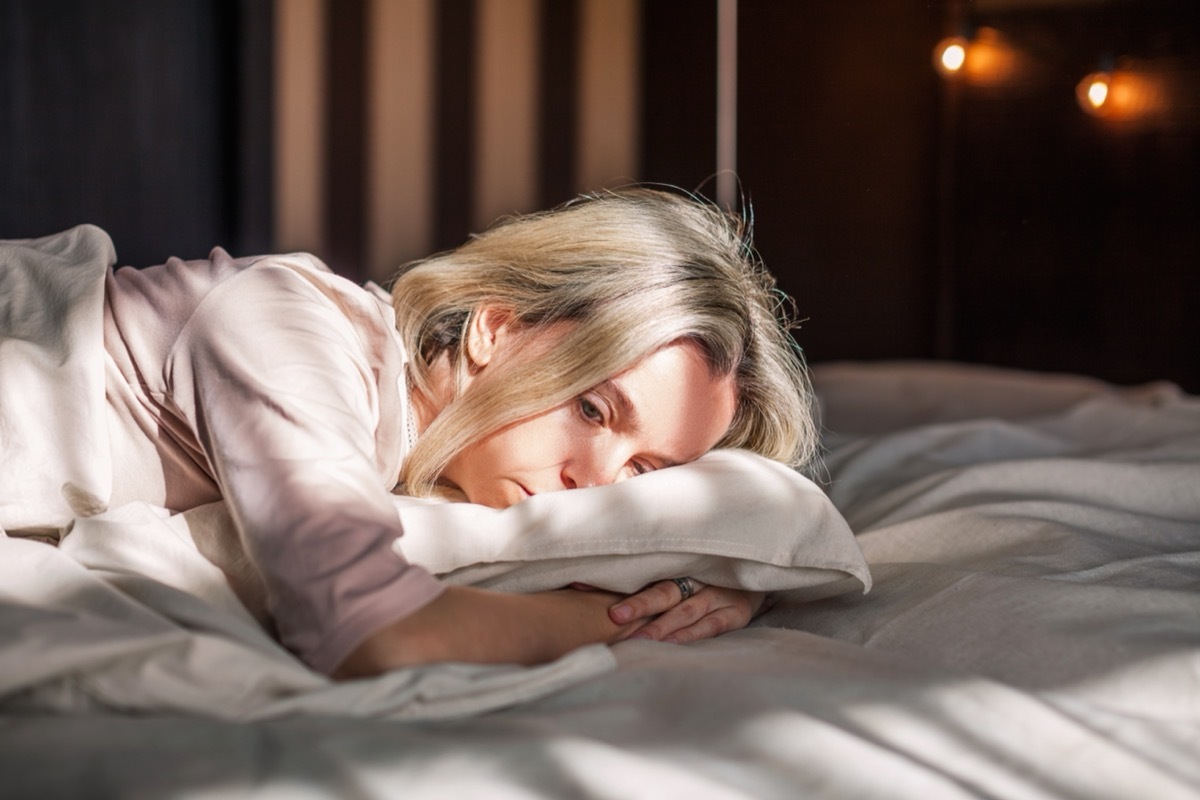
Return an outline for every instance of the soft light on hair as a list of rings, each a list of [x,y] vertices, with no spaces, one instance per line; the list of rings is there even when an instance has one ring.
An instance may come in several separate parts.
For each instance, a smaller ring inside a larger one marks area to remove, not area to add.
[[[403,266],[391,286],[399,333],[412,358],[411,377],[417,388],[432,397],[430,367],[445,353],[460,376],[466,368],[465,333],[472,314],[485,303],[508,309],[532,340],[545,327],[565,321],[574,323],[553,347],[529,350],[500,369],[488,369],[437,416],[405,461],[401,477],[406,493],[425,496],[433,491],[439,475],[458,452],[492,432],[555,407],[631,367],[660,348],[684,340],[698,344],[714,377],[734,375],[738,401],[731,428],[717,446],[745,448],[798,468],[814,459],[817,443],[810,386],[800,353],[789,333],[783,297],[753,251],[746,221],[700,199],[654,189],[630,188],[584,196],[549,211],[503,219],[457,249]]]

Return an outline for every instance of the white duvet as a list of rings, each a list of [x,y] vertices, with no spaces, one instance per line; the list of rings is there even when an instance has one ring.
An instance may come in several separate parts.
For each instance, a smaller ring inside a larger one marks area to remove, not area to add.
[[[145,712],[183,711],[230,719],[258,719],[304,711],[428,718],[476,713],[524,701],[614,666],[606,648],[590,647],[537,670],[509,666],[437,666],[338,687],[304,667],[270,638],[262,584],[246,557],[222,503],[177,513],[137,503],[103,511],[110,469],[103,413],[101,316],[103,276],[115,257],[109,237],[90,225],[42,239],[0,242],[0,659],[0,706],[72,712],[100,708]],[[822,490],[793,471],[750,453],[726,451],[631,482],[537,497],[506,511],[396,497],[398,547],[408,559],[453,582],[510,591],[540,591],[582,582],[626,593],[663,578],[690,575],[708,583],[759,590],[806,590],[810,596],[870,587],[870,576],[852,532]],[[57,549],[34,538],[62,538]]]
[[[829,366],[816,372],[829,434],[829,493],[855,528],[876,583],[870,593],[848,592],[821,599],[785,591],[777,605],[749,629],[687,647],[641,642],[585,650],[541,673],[526,698],[481,716],[463,716],[461,676],[451,671],[400,673],[356,687],[330,687],[278,665],[247,615],[213,602],[203,618],[184,597],[174,620],[164,602],[161,646],[186,663],[198,638],[238,644],[239,660],[197,664],[246,694],[279,691],[279,713],[299,688],[310,703],[299,716],[276,713],[253,724],[222,721],[202,713],[126,717],[98,704],[99,686],[79,672],[54,685],[63,709],[90,697],[93,711],[62,718],[18,704],[52,699],[11,696],[0,732],[0,769],[17,796],[78,796],[99,774],[112,794],[291,797],[300,785],[310,797],[499,797],[940,798],[1195,798],[1200,787],[1200,402],[1164,384],[1120,391],[1094,381],[947,366]],[[156,580],[105,578],[94,608],[136,597],[148,587],[170,596]],[[451,717],[438,723],[362,719],[364,698],[393,697],[392,712]],[[177,685],[161,701],[174,710],[199,701],[194,686]],[[46,647],[77,610],[48,615],[39,632]],[[111,638],[73,645],[102,664]],[[481,695],[493,697],[502,671],[481,681]],[[55,550],[26,541],[24,550],[48,560]],[[130,671],[127,687],[162,676]],[[0,663],[5,677],[20,663]]]
[[[6,636],[0,643],[0,705],[73,712],[104,708],[132,711],[183,711],[233,719],[258,719],[305,711],[424,719],[477,713],[519,703],[615,666],[607,647],[588,647],[544,667],[445,665],[410,670],[377,680],[336,685],[305,667],[270,638],[262,586],[242,554],[228,551],[230,518],[221,503],[178,514],[145,504],[132,504],[75,521],[58,547],[21,537],[0,537],[0,611]],[[408,558],[453,582],[509,591],[542,591],[579,581],[625,593],[667,576],[693,575],[704,581],[757,590],[794,590],[810,598],[870,587],[870,577],[852,533],[822,491],[791,470],[748,453],[720,451],[691,464],[613,486],[541,497],[503,512],[467,504],[423,503],[396,498],[406,534],[396,541]]]
[[[929,364],[827,365],[816,372],[827,434],[825,488],[858,544],[870,575],[845,562],[792,566],[808,585],[779,592],[776,605],[748,629],[685,647],[647,642],[588,648],[538,670],[441,666],[337,686],[314,675],[278,648],[194,542],[220,509],[174,518],[138,505],[80,523],[59,550],[31,541],[0,539],[0,796],[345,797],[826,798],[1195,798],[1200,795],[1200,401],[1164,383],[1125,390],[1079,378]]]

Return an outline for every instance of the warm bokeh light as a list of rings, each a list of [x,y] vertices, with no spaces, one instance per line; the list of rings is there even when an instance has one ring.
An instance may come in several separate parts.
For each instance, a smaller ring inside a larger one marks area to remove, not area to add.
[[[1098,109],[1103,106],[1107,99],[1109,92],[1109,84],[1107,74],[1097,73],[1084,78],[1083,85],[1085,87],[1086,101],[1092,107]]]
[[[1165,77],[1150,64],[1125,60],[1110,72],[1105,71],[1093,73],[1084,77],[1076,87],[1076,94],[1079,105],[1086,112],[1094,116],[1117,121],[1149,120],[1167,112],[1168,104]]]
[[[934,63],[939,71],[947,75],[957,73],[966,62],[968,42],[963,37],[950,37],[939,42],[934,52]]]
[[[970,40],[957,36],[944,39],[934,48],[934,64],[938,71],[947,78],[956,77],[974,85],[995,86],[1015,83],[1021,79],[1027,67],[1025,55],[995,29],[985,27],[979,29]]]

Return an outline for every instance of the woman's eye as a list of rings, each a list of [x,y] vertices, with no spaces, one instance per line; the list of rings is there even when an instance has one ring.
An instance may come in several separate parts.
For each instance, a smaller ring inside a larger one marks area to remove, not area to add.
[[[653,466],[639,461],[633,461],[631,464],[632,471],[635,476],[642,475],[653,471]]]
[[[598,405],[585,397],[579,398],[579,408],[582,415],[588,420],[599,424],[604,422],[604,416],[602,411]]]

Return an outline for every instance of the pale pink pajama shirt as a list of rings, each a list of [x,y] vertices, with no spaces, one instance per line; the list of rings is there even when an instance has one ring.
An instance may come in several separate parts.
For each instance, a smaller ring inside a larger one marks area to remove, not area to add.
[[[243,547],[266,584],[268,607],[283,643],[318,671],[331,671],[370,633],[413,612],[439,594],[443,586],[425,570],[406,563],[390,546],[401,531],[391,494],[407,447],[405,353],[395,330],[393,312],[386,298],[332,274],[316,259],[301,254],[236,260],[217,248],[208,260],[180,261],[140,270],[124,267],[107,275],[104,326],[108,422],[114,470],[110,507],[141,500],[179,512],[221,499],[229,505]]]

